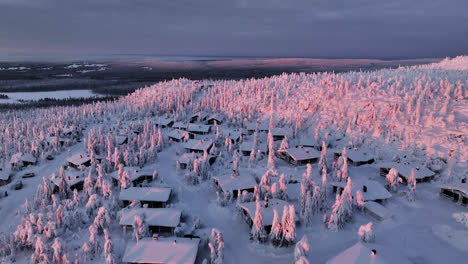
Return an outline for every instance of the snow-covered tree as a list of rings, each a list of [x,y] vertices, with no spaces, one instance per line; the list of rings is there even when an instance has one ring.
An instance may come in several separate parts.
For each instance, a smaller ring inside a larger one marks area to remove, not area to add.
[[[52,263],[59,264],[65,264],[69,263],[65,254],[61,240],[59,238],[55,238],[55,239],[51,247],[52,247],[53,250]]]
[[[134,219],[133,228],[133,236],[137,242],[148,234],[148,229],[147,225],[144,220],[145,218],[145,216],[144,215],[138,216],[140,215],[135,215]]]
[[[407,181],[408,189],[407,193],[407,197],[409,201],[413,201],[415,199],[416,181],[414,169],[412,169],[411,172],[410,176]]]
[[[393,192],[397,190],[398,183],[398,179],[399,179],[397,170],[393,168],[391,168],[389,172],[386,176],[388,189]]]
[[[255,215],[252,226],[250,236],[252,240],[259,242],[265,242],[267,238],[267,236],[263,223],[262,208],[260,203],[257,199],[256,204],[256,208]]]
[[[35,249],[34,253],[31,256],[31,262],[34,263],[49,263],[50,261],[49,255],[48,253],[47,246],[44,242],[41,236],[36,236]]]
[[[275,168],[275,157],[274,142],[273,137],[271,131],[269,131],[268,134],[268,165],[267,167],[271,169],[271,168]]]
[[[273,220],[271,230],[269,236],[271,243],[275,246],[279,246],[281,243],[283,235],[283,230],[281,226],[280,220],[279,218],[277,208],[273,209]]]
[[[291,245],[295,240],[296,235],[295,218],[295,210],[294,205],[289,205],[289,207],[285,206],[283,213],[282,221],[281,225],[283,230],[283,235],[284,233],[282,244],[285,245]]]
[[[363,209],[365,204],[363,195],[361,191],[359,190],[356,191],[356,196],[355,198],[357,207],[360,209]]]
[[[373,226],[372,222],[369,222],[368,224],[360,226],[358,233],[360,241],[368,243],[374,242],[375,240],[375,236],[373,230]]]
[[[301,240],[297,242],[294,251],[294,259],[295,263],[298,263],[301,259],[302,258],[307,257],[310,247],[308,239],[306,235],[304,235],[301,239]]]
[[[93,224],[95,228],[99,234],[102,234],[103,230],[109,227],[110,223],[111,223],[111,219],[107,210],[105,207],[100,207],[96,216],[93,222]]]

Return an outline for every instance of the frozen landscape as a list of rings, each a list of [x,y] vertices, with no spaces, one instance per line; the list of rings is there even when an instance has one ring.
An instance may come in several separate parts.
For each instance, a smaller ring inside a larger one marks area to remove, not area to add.
[[[192,80],[181,78],[146,86],[118,99],[81,105],[0,112],[0,119],[0,233],[0,263],[334,263],[468,263],[468,55],[430,64],[366,71],[294,73],[254,79],[226,80]]]

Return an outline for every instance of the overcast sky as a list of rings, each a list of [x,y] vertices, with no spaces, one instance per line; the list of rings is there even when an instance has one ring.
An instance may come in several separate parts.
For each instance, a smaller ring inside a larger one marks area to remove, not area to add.
[[[441,57],[468,54],[468,0],[175,0],[0,0],[0,54],[28,53],[89,54],[108,54],[112,53],[127,54],[189,55],[243,56],[381,58]]]

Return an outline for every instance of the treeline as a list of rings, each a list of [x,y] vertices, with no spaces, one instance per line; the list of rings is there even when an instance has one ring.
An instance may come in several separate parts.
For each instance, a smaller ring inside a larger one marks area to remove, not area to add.
[[[119,97],[117,96],[105,96],[105,97],[71,98],[62,99],[48,98],[43,98],[36,101],[32,101],[20,100],[20,103],[4,104],[0,104],[0,112],[5,111],[18,110],[22,110],[34,108],[45,108],[57,106],[74,106],[92,103],[95,102],[111,101]]]

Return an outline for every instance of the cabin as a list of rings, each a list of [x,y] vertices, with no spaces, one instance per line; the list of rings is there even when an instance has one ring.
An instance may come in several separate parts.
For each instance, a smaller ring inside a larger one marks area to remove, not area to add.
[[[158,237],[154,236],[153,238],[143,238],[137,242],[135,241],[129,241],[123,255],[122,262],[126,263],[145,264],[151,263],[152,264],[164,264],[168,263],[175,264],[194,264],[197,258],[198,250],[200,242],[199,238],[166,237]]]
[[[148,182],[152,182],[153,178],[153,172],[155,171],[148,169],[142,169],[138,167],[123,167],[123,170],[128,173],[131,182],[134,187],[142,185],[145,182],[150,183]],[[118,170],[111,173],[110,174],[113,180],[114,185],[117,186],[119,183],[118,174]]]
[[[286,137],[290,137],[293,135],[292,130],[291,128],[286,127],[284,128],[270,128],[269,131],[272,135],[273,136],[273,140],[277,141],[278,140],[282,140]]]
[[[175,122],[172,126],[172,128],[177,129],[183,130],[187,130],[188,126],[188,123],[184,122]]]
[[[159,234],[163,233],[168,234],[173,234],[176,227],[180,224],[182,210],[171,208],[133,208],[129,209],[124,209],[118,212],[121,216],[119,223],[119,225],[123,227],[125,231],[132,229],[134,222],[134,218],[138,215],[149,228],[150,232]]]
[[[119,145],[123,145],[128,143],[128,137],[123,135],[120,135],[116,137],[116,143]]]
[[[245,156],[249,156],[251,153],[253,146],[253,141],[243,141],[239,147],[240,152]],[[266,155],[268,151],[268,147],[266,141],[265,143],[259,142],[257,145],[257,151],[259,151],[263,154]]]
[[[357,191],[360,190],[363,196],[364,201],[371,201],[382,202],[392,197],[391,193],[388,192],[386,188],[376,181],[364,179],[352,179],[351,184],[351,194],[354,198]],[[331,182],[331,186],[333,187],[333,191],[341,194],[347,184],[345,181],[340,182]]]
[[[411,174],[411,171],[414,170],[416,182],[420,183],[423,182],[429,182],[435,177],[436,173],[430,170],[422,165],[418,164],[411,164],[406,162],[402,163],[392,162],[382,163],[377,166],[380,170],[380,175],[384,177],[387,175],[392,168],[397,170],[398,176],[402,178],[403,182],[406,183]]]
[[[190,133],[204,135],[209,134],[211,130],[211,126],[207,125],[195,124],[189,124],[187,127],[187,131],[192,132]]]
[[[157,119],[155,123],[156,126],[163,128],[171,127],[172,126],[174,122],[173,120],[168,118],[161,117]]]
[[[12,174],[11,169],[7,168],[0,168],[0,186],[5,185],[11,182],[11,180]]]
[[[84,181],[86,177],[87,173],[73,169],[68,169],[64,171],[65,176],[65,180],[67,184],[71,190],[77,189],[77,191],[83,190],[84,185]],[[61,180],[59,176],[57,176],[51,181],[53,182],[55,186],[54,188],[54,192],[58,192],[59,191],[60,181]]]
[[[206,121],[206,119],[207,119],[209,115],[207,113],[203,112],[199,112],[199,113],[194,114],[190,116],[190,123]]]
[[[188,165],[191,164],[193,165],[193,161],[196,159],[201,158],[203,158],[203,155],[204,154],[191,152],[192,153],[185,153],[178,159],[179,167],[182,169],[187,169]],[[209,164],[211,165],[215,162],[216,158],[216,156],[208,154],[207,159],[208,157]]]
[[[189,139],[194,139],[194,134],[190,133],[190,132],[178,129],[175,129],[168,134],[169,139],[175,142],[179,142],[186,141]]]
[[[348,163],[349,164],[355,166],[360,166],[366,164],[371,164],[375,162],[374,154],[369,151],[363,149],[353,148],[347,148],[346,151],[346,155]],[[337,150],[333,152],[336,159],[337,159],[342,155],[342,151],[341,150]]]
[[[254,178],[250,175],[240,175],[235,172],[233,174],[227,175],[212,177],[214,183],[218,190],[225,193],[231,193],[236,198],[238,194],[238,190],[242,191],[253,192],[255,187],[257,183]]]
[[[230,131],[225,135],[231,142],[233,144],[239,143],[242,137],[243,134],[244,136],[244,133],[240,131]]]
[[[91,166],[91,159],[90,155],[86,154],[76,154],[66,159],[69,165],[69,166],[77,169],[81,167],[87,167]]]
[[[216,122],[217,125],[222,124],[222,123],[224,119],[222,115],[220,114],[214,114],[207,117],[206,121],[207,119],[207,124],[212,125]]]
[[[368,214],[374,218],[379,221],[382,221],[391,217],[392,215],[391,211],[380,204],[376,202],[372,201],[366,201],[364,207],[364,211]]]
[[[282,219],[282,217],[284,206],[289,206],[289,203],[283,200],[277,199],[270,199],[267,201],[260,201],[262,208],[262,213],[263,219],[262,219],[265,230],[269,233],[271,229],[273,221],[273,210],[276,209],[278,213],[279,219]],[[255,216],[256,206],[256,202],[250,202],[246,203],[241,203],[239,206],[244,218],[249,226],[251,227],[253,223]],[[296,223],[299,219],[296,213],[295,219]]]
[[[164,208],[168,202],[170,198],[171,192],[171,188],[153,187],[132,187],[130,188],[121,190],[119,194],[119,200],[122,201],[124,207],[128,206],[132,201],[139,201],[141,207],[154,208]]]
[[[464,182],[452,184],[442,185],[440,187],[440,194],[453,200],[454,202],[458,202],[462,204],[467,205],[468,203],[468,184],[465,179],[465,181]]]
[[[300,139],[299,142],[298,146],[313,148],[314,148],[320,151],[322,150],[322,146],[323,142],[319,142],[313,137],[304,137]],[[326,140],[326,146],[327,148],[331,146],[330,145]]]
[[[22,168],[27,166],[36,164],[36,158],[30,154],[19,152],[11,156],[10,162],[11,168]]]
[[[51,137],[46,137],[46,142],[48,146],[54,146],[52,145],[60,146],[60,147],[64,146],[67,140],[63,138],[55,136],[49,136]]]
[[[290,148],[282,150],[279,151],[280,157],[286,161],[292,164],[297,165],[303,165],[305,164],[317,162],[321,156],[321,153],[315,149],[311,148],[303,147],[298,147],[294,148]]]
[[[209,139],[205,139],[199,140],[191,139],[184,144],[184,150],[185,148],[187,152],[202,153],[205,151],[209,152],[213,146],[213,140]]]
[[[414,263],[411,261],[398,250],[395,250],[390,247],[386,245],[381,245],[373,243],[369,243],[357,242],[357,243],[345,250],[326,262],[328,264],[365,264],[388,263],[409,264]]]
[[[255,131],[262,132],[268,132],[269,128],[269,123],[267,122],[252,122],[247,124],[247,130],[250,135],[253,134],[254,134]]]

